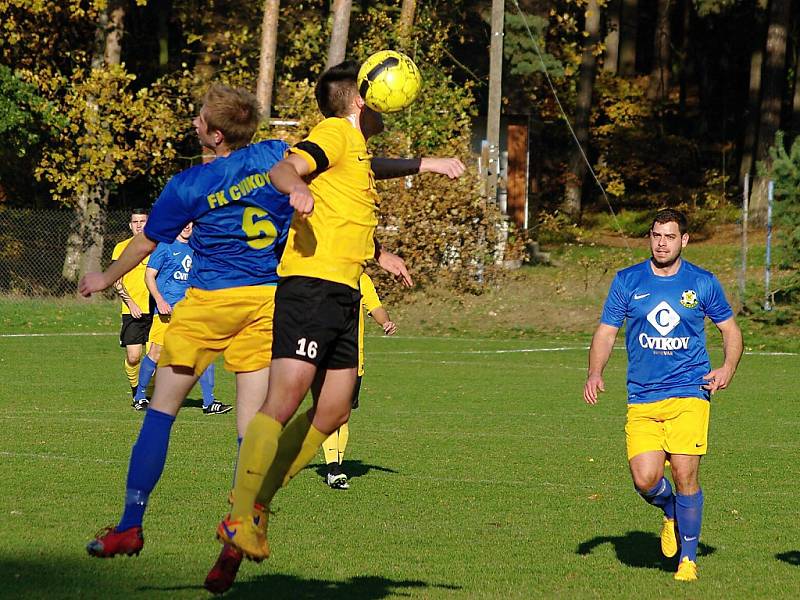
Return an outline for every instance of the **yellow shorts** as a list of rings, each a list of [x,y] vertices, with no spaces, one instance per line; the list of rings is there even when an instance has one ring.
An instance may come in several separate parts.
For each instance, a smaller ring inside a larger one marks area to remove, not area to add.
[[[706,455],[710,410],[710,401],[698,398],[668,398],[654,403],[628,404],[627,411],[627,420],[625,428],[628,459],[644,452],[662,450],[669,454]]]
[[[148,343],[148,349],[150,344],[154,343],[163,347],[164,343],[164,338],[167,327],[171,319],[171,315],[164,315],[156,314],[153,318],[149,334]]]
[[[198,376],[213,362],[221,352],[224,356],[226,369],[235,372],[255,371],[270,366],[271,356],[275,286],[244,286],[217,290],[205,290],[190,288],[183,300],[175,305],[160,357],[159,366],[173,365],[191,367]]]

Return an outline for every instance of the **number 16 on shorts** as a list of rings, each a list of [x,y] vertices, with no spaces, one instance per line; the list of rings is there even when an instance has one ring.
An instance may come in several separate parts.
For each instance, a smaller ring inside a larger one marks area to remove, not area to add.
[[[318,345],[316,341],[309,341],[305,338],[300,338],[297,342],[297,348],[295,352],[298,356],[307,357],[313,360],[317,357]]]

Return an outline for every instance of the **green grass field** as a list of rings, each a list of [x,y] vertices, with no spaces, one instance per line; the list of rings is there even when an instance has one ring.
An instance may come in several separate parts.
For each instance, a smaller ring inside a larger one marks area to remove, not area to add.
[[[661,516],[633,493],[624,457],[624,351],[615,352],[606,374],[608,391],[596,408],[586,407],[581,398],[588,340],[399,337],[367,339],[367,370],[360,409],[354,413],[346,469],[353,485],[346,493],[329,490],[320,477],[321,456],[276,497],[270,531],[273,556],[261,566],[246,562],[229,597],[314,598],[795,598],[800,578],[800,539],[796,516],[798,468],[796,389],[799,355],[746,355],[731,389],[714,397],[709,455],[703,462],[702,477],[706,498],[698,583],[684,585],[672,581],[673,562],[660,557],[657,537]],[[175,426],[165,473],[152,497],[145,523],[146,546],[140,557],[101,561],[87,556],[83,546],[100,527],[116,522],[121,508],[128,455],[143,416],[130,409],[113,307],[102,304],[77,309],[68,303],[46,311],[45,304],[5,304],[0,322],[0,516],[0,597],[19,598],[207,598],[201,584],[219,549],[213,530],[225,511],[235,449],[234,414],[206,418],[194,402],[182,411]],[[232,377],[220,369],[216,393],[224,401],[233,398]]]

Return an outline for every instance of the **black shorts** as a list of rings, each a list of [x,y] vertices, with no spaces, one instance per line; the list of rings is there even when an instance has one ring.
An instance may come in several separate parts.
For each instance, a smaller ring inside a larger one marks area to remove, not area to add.
[[[356,382],[351,402],[351,408],[356,410],[359,406],[359,397],[362,380],[364,376],[358,376]]]
[[[346,285],[316,278],[295,276],[280,280],[276,294],[273,327],[272,358],[293,358],[312,363],[319,368],[334,369],[356,368],[358,364],[358,312],[360,308],[360,292]]]
[[[133,317],[129,314],[122,314],[122,324],[120,332],[120,346],[123,347],[131,345],[138,345],[147,343],[152,320],[152,314],[144,314],[138,319]]]

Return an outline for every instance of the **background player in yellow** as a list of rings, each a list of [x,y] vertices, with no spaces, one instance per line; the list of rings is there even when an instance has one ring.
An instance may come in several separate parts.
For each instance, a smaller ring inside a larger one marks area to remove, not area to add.
[[[124,367],[131,388],[132,406],[136,408],[135,400],[138,381],[139,366],[148,337],[151,324],[150,303],[150,295],[145,283],[145,274],[148,258],[146,257],[112,285],[122,302],[121,315],[120,346],[125,348],[126,352]],[[147,210],[135,207],[132,212],[129,227],[135,237],[142,232],[147,221]],[[130,237],[115,246],[112,253],[112,261],[116,261],[134,238]]]
[[[361,308],[359,312],[358,349],[358,361],[357,378],[351,404],[352,410],[359,407],[359,396],[364,370],[364,347],[365,313],[369,314],[382,328],[385,335],[394,335],[397,330],[396,324],[391,320],[387,310],[383,307],[371,278],[365,272],[360,276],[359,285],[361,296]],[[323,450],[327,467],[327,484],[334,489],[349,489],[348,476],[343,472],[341,467],[349,437],[349,421],[342,425],[323,442]]]

